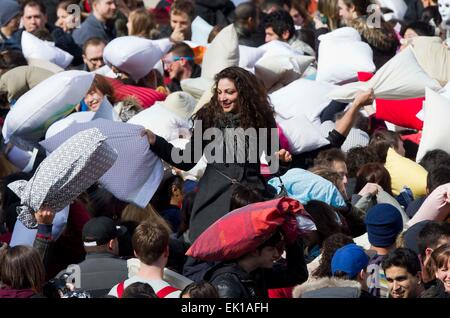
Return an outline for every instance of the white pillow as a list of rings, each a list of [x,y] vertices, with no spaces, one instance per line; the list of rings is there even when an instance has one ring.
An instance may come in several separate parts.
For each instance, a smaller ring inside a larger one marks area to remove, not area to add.
[[[326,33],[318,37],[319,41],[326,41],[332,39],[348,42],[349,41],[361,41],[361,37],[358,31],[355,29],[351,27],[343,27],[335,30],[331,32]]]
[[[450,80],[439,93],[443,96],[449,99],[450,99]]]
[[[287,120],[279,122],[278,123],[289,142],[290,148],[292,153],[296,154],[313,150],[329,144],[329,140],[322,136],[318,128],[311,123],[302,113]]]
[[[391,99],[395,100],[421,97],[425,95],[425,86],[437,91],[442,88],[439,83],[428,76],[420,66],[417,61],[410,47],[407,47],[380,68],[370,80],[366,82],[360,82],[350,83],[339,87],[332,91],[329,96],[331,99],[346,102],[351,102],[359,91],[364,91],[373,88],[375,97],[381,99]]]
[[[334,83],[338,83],[356,77],[358,72],[374,72],[376,68],[373,62],[373,55],[372,50],[367,43],[351,38],[341,37],[340,28],[325,35],[324,37],[320,36],[319,54],[317,74],[316,80]],[[355,29],[346,27],[345,29],[353,30],[358,37],[360,37],[359,33]],[[333,33],[337,33],[337,37],[333,37]]]
[[[48,61],[53,63],[63,68],[65,68],[69,66],[73,59],[73,56],[65,51],[55,46],[53,42],[50,42],[41,40],[27,31],[23,31],[21,40],[22,52],[25,58],[40,59]]]
[[[109,101],[107,97],[104,97],[99,107],[95,113],[93,119],[101,118],[114,121],[121,121],[119,115],[113,107]]]
[[[197,16],[192,22],[191,26],[192,34],[191,41],[199,45],[207,45],[208,43],[208,38],[210,33],[213,28],[213,26],[211,25],[199,16]]]
[[[243,45],[239,45],[239,66],[243,68],[250,69],[254,68],[256,63],[265,53],[265,51],[259,48],[251,47]]]
[[[71,70],[58,73],[45,80],[23,95],[18,100],[9,112],[5,120],[2,131],[4,137],[6,142],[10,141],[14,144],[22,148],[27,150],[44,135],[49,126],[54,122],[72,112],[74,108],[86,94],[91,85],[95,74],[82,71]]]
[[[105,65],[91,72],[93,73],[101,75],[106,77],[113,78],[117,78],[117,76],[108,65]]]
[[[227,67],[239,65],[239,54],[238,37],[233,24],[230,25],[221,30],[209,46],[204,55],[202,65],[202,69],[201,78],[214,79],[215,75]]]
[[[274,108],[277,115],[284,119],[289,119],[300,114],[304,114],[310,121],[314,122],[326,106],[330,103],[331,99],[327,95],[336,86],[328,83],[313,81],[301,78],[269,95]]]
[[[66,117],[55,122],[48,128],[45,135],[45,139],[47,139],[55,135],[75,123],[82,123],[91,121],[94,117],[95,116],[95,112],[89,111],[84,111],[82,112],[76,112],[71,114]]]
[[[177,115],[165,107],[162,102],[156,102],[153,106],[140,112],[131,118],[127,123],[143,126],[158,135],[169,141],[174,139],[178,139],[181,136],[189,137],[189,131],[190,127],[189,120],[183,118]]]
[[[427,151],[435,149],[441,149],[450,153],[450,145],[449,141],[450,131],[450,127],[448,123],[448,119],[450,115],[450,99],[446,98],[427,88],[426,91],[426,97],[423,108],[424,114],[424,122],[420,144],[416,158],[416,162],[420,161]]]
[[[169,38],[162,38],[164,39],[153,40],[149,40],[155,44],[160,49],[163,54],[167,54],[168,51],[172,48],[173,44],[170,40]]]
[[[119,116],[110,103],[106,97],[104,99],[96,112],[90,111],[77,112],[73,113],[62,119],[57,121],[50,126],[47,131],[45,135],[45,140],[53,136],[75,123],[84,123],[99,118],[116,121],[121,121]]]
[[[94,127],[102,132],[107,138],[107,142],[117,152],[118,156],[116,161],[110,169],[98,179],[102,186],[120,200],[127,202],[133,203],[141,208],[145,208],[156,191],[162,179],[163,173],[163,166],[161,160],[150,150],[147,138],[141,135],[143,127],[126,123],[102,119],[96,119],[86,123],[80,123],[72,125],[58,134],[40,143],[48,152],[57,151],[62,143],[69,138],[77,133]]]
[[[303,55],[303,52],[300,50],[292,48],[288,43],[277,40],[273,40],[262,45],[258,47],[265,51],[267,55],[283,55],[294,56]]]
[[[199,78],[191,78],[182,80],[180,84],[181,84],[182,89],[184,92],[188,93],[197,99],[200,99],[204,92],[210,90],[212,88],[214,84],[214,80],[212,79],[201,77],[197,77]]]
[[[296,56],[276,55],[265,55],[255,64],[255,75],[263,81],[266,88],[268,89],[269,93],[273,92],[283,87],[300,78],[303,73],[314,60],[314,57],[304,56],[300,55]]]
[[[104,50],[103,57],[106,64],[110,67],[114,66],[120,70],[127,73],[136,81],[140,79],[149,73],[157,62],[163,57],[164,53],[160,46],[160,43],[150,40],[135,36],[124,36],[115,39],[108,43]]]
[[[205,156],[203,155],[197,163],[191,170],[182,172],[181,175],[183,179],[187,179],[197,181],[202,177],[206,168],[207,164],[207,162]],[[170,143],[177,148],[182,149],[184,150],[189,141],[189,139],[185,139],[179,138],[177,139],[171,140]]]

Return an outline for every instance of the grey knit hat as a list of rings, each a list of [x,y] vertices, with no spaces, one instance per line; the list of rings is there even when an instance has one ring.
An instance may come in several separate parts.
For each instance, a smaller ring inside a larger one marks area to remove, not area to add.
[[[19,4],[14,0],[1,0],[0,3],[0,27],[2,27],[9,23],[13,18],[21,13],[21,8]]]

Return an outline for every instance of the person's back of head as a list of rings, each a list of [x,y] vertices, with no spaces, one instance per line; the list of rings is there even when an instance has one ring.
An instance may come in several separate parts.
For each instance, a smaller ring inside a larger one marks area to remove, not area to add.
[[[409,29],[413,31],[418,35],[416,36],[433,36],[435,35],[435,31],[434,27],[429,24],[428,22],[420,21],[414,21],[404,27],[400,34],[403,38],[404,37],[407,30]]]
[[[450,166],[441,166],[430,171],[427,176],[427,193],[431,193],[432,192],[438,187],[441,185],[445,184],[450,183]]]
[[[180,295],[180,298],[219,298],[219,295],[217,290],[213,285],[206,281],[201,281],[199,282],[194,282],[186,286],[182,291]]]
[[[346,161],[348,172],[348,176],[351,178],[356,177],[358,171],[364,164],[372,163],[377,161],[377,157],[370,148],[366,147],[359,146],[350,149],[346,155]]]
[[[249,186],[238,185],[234,190],[231,197],[230,206],[230,211],[240,208],[252,203],[260,202],[265,200],[260,190],[253,188],[247,187]]]
[[[441,222],[431,221],[424,225],[418,234],[417,241],[417,245],[419,254],[424,262],[425,258],[431,254],[433,250],[442,245],[450,242],[450,223],[446,222]]]
[[[235,9],[235,22],[241,24],[239,23],[245,22],[250,18],[256,19],[258,15],[258,8],[254,3],[250,2],[246,2],[239,4]]]
[[[342,233],[336,233],[331,235],[325,239],[322,245],[321,254],[321,258],[319,262],[319,266],[312,272],[312,276],[316,278],[327,277],[331,277],[332,275],[331,265],[331,261],[335,252],[340,248],[350,243],[354,243],[352,238]]]
[[[370,0],[342,0],[343,4],[349,9],[351,10],[355,13],[357,17],[366,15],[368,11],[369,7],[372,3],[372,1]]]
[[[272,32],[276,36],[278,40],[287,42],[293,37],[295,36],[295,28],[294,23],[292,18],[288,12],[284,10],[280,10],[272,12],[268,15],[264,22],[264,27],[266,31],[266,43],[273,39]],[[268,29],[272,29],[270,33],[268,33]],[[271,39],[268,41],[268,37]]]
[[[329,205],[321,201],[316,200],[312,200],[303,206],[305,209],[312,218],[316,227],[317,238],[307,243],[311,247],[314,245],[322,246],[324,240],[333,234],[338,233],[342,231],[341,221],[339,216],[335,210]]]
[[[135,282],[126,287],[124,290],[121,298],[158,298],[154,290],[148,283],[136,282]]]
[[[0,251],[0,281],[11,289],[31,289],[34,293],[38,293],[42,291],[42,288],[45,281],[45,269],[41,257],[36,249],[28,246],[19,245]]]
[[[442,18],[439,12],[439,10],[438,6],[435,6],[431,5],[423,9],[422,13],[421,18],[420,20],[429,24],[434,23],[435,26],[439,26],[442,22]],[[434,36],[435,34],[434,33],[430,36]],[[434,31],[434,26],[433,29]]]
[[[419,163],[427,172],[430,172],[436,168],[443,166],[441,165],[446,165],[450,166],[450,154],[443,150],[439,149],[435,149],[433,150],[427,151],[423,157],[421,159]]]
[[[320,152],[314,160],[314,166],[319,166],[330,167],[330,166],[333,162],[334,161],[341,161],[345,162],[346,161],[346,157],[345,153],[341,150],[337,148],[332,148],[330,149],[324,150]]]
[[[364,187],[368,183],[375,183],[379,185],[386,192],[391,195],[392,195],[391,179],[390,175],[388,171],[383,164],[379,163],[367,163],[360,167],[357,173],[354,193],[359,193]]]
[[[338,3],[338,1],[332,0],[319,0],[318,3],[318,10],[323,16],[327,20],[323,22],[326,23],[331,30],[334,30],[339,27],[340,21]]]
[[[111,218],[104,216],[91,218],[83,227],[82,232],[82,239],[87,253],[110,253],[117,256],[119,253],[118,238],[126,233],[126,229],[123,227],[117,227]]]
[[[365,219],[369,242],[373,247],[384,248],[390,248],[395,244],[397,236],[403,230],[403,222],[401,214],[393,205],[383,203],[381,204],[376,204],[367,211]]]
[[[151,201],[152,206],[160,213],[161,213],[171,205],[175,205],[181,204],[183,197],[183,191],[182,193],[183,185],[183,179],[178,175],[172,175],[171,173],[167,177],[163,179]],[[178,203],[174,204],[174,200]]]
[[[365,252],[363,248],[353,243],[350,243],[336,250],[332,258],[331,265],[331,270],[333,276],[338,278],[352,280],[358,280],[363,278],[358,277],[359,274],[366,269],[369,261],[369,257]]]
[[[291,5],[289,0],[263,0],[261,4],[260,5],[261,10],[265,13],[268,14],[273,13],[271,12],[282,10],[289,11]]]
[[[151,38],[153,30],[157,27],[153,16],[147,9],[143,8],[138,8],[129,13],[129,20],[130,26],[128,30],[129,35],[141,36],[147,38]]]
[[[155,222],[143,221],[136,229],[133,235],[132,244],[136,255],[141,262],[146,265],[155,265],[164,267],[167,264],[155,264],[162,256],[166,256],[164,261],[167,262],[170,231],[169,226],[164,222]]]
[[[0,76],[7,72],[8,71],[19,66],[24,66],[29,64],[23,55],[23,53],[19,50],[5,50],[0,52]]]
[[[369,143],[369,147],[371,147],[377,143],[382,142],[384,142],[390,145],[395,151],[403,156],[404,156],[405,152],[404,148],[403,147],[403,141],[402,141],[399,133],[382,129],[384,130],[379,130],[375,131],[372,135]]]

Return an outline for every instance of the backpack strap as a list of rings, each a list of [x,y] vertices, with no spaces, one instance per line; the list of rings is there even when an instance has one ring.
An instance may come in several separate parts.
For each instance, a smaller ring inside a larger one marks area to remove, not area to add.
[[[117,286],[117,290],[116,290],[118,297],[118,298],[122,298],[122,297],[124,290],[124,281],[120,282]]]
[[[171,286],[166,286],[157,292],[156,294],[158,298],[164,298],[171,293],[180,290]]]

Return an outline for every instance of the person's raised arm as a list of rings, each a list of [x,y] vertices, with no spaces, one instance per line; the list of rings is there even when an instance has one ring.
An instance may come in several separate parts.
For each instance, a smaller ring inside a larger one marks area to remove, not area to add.
[[[372,89],[366,91],[358,93],[355,99],[351,104],[349,108],[345,113],[343,117],[336,121],[336,125],[335,130],[345,137],[347,137],[355,121],[357,114],[363,106],[370,105],[373,101],[374,97]]]
[[[45,208],[41,208],[35,213],[35,217],[38,225],[38,228],[35,240],[33,245],[38,251],[43,261],[45,269],[49,268],[48,267],[50,258],[51,258],[53,242],[52,232],[53,222],[55,216],[55,212],[49,209]]]

